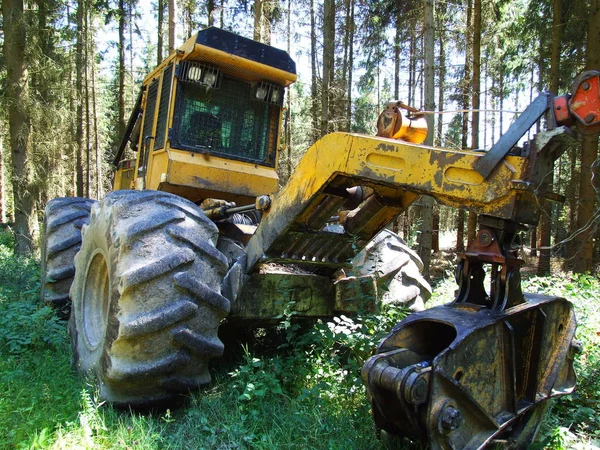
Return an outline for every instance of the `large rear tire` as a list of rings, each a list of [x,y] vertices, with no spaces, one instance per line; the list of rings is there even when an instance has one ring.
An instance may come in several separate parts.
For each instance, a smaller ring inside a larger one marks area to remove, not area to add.
[[[81,246],[81,227],[89,222],[90,210],[95,201],[85,198],[68,197],[54,199],[48,202],[45,211],[41,250],[41,300],[58,309],[63,316],[68,317],[70,308],[69,292],[75,272],[74,263],[74,258]]]
[[[180,399],[180,395],[210,382],[209,359],[223,355],[223,345],[217,336],[219,324],[229,311],[229,301],[220,294],[221,282],[227,268],[227,259],[214,247],[219,230],[194,204],[174,195],[152,191],[118,191],[110,194],[100,203],[93,207],[89,226],[83,228],[83,244],[75,259],[76,274],[71,293],[73,303],[70,324],[74,361],[81,372],[94,376],[98,381],[101,398],[119,406],[148,407],[167,405]]]

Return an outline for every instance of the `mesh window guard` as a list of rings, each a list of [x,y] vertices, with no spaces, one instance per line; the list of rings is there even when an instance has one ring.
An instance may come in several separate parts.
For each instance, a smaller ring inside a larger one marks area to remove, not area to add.
[[[171,96],[171,88],[172,80],[173,64],[171,64],[165,68],[163,72],[163,79],[160,98],[156,131],[156,136],[154,150],[158,150],[164,147],[166,127],[167,128],[168,112]]]
[[[221,88],[217,90],[193,83],[181,82],[178,88],[178,108],[174,142],[180,148],[201,152],[208,152],[270,166],[274,165],[274,154],[276,143],[276,131],[279,106],[259,101],[253,98],[251,85],[228,78],[223,76]]]

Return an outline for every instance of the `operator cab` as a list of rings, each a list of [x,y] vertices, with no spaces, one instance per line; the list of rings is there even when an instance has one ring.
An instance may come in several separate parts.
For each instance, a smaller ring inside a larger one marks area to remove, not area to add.
[[[279,136],[285,88],[297,80],[295,63],[286,52],[218,28],[211,27],[201,31],[189,39],[157,67],[144,81],[142,91],[127,127],[127,131],[114,162],[117,168],[114,189],[155,189],[173,193],[197,203],[209,198],[235,202],[239,205],[254,203],[256,197],[276,192],[280,186],[277,173]],[[129,162],[125,168],[121,161],[128,139],[133,150],[138,152],[134,169]]]
[[[283,102],[283,86],[265,82],[253,83],[240,80],[223,73],[217,68],[191,62],[181,62],[178,68],[178,80],[171,147],[195,152],[215,154],[227,158],[254,163],[274,168],[275,162],[277,127]]]

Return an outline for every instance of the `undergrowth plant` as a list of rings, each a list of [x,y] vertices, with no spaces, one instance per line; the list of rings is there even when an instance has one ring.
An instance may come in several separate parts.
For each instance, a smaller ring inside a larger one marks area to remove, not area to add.
[[[66,341],[66,324],[58,318],[50,307],[39,304],[39,266],[35,260],[28,258],[17,258],[13,256],[10,244],[10,239],[3,237],[0,241],[0,352],[6,352],[12,354],[22,354],[37,349],[42,350],[46,347],[58,348]],[[1,233],[5,236],[9,233]]]
[[[380,449],[360,374],[361,367],[379,343],[408,312],[392,306],[379,313],[336,317],[307,324],[298,322],[291,312],[283,316],[278,330],[261,330],[257,339],[239,347],[232,361],[214,368],[212,386],[191,395],[184,409],[137,412],[116,409],[99,401],[97,389],[70,369],[70,348],[64,322],[59,321],[49,308],[39,304],[39,269],[36,261],[12,256],[10,239],[0,233],[0,398],[0,449],[71,449],[80,448],[111,449]],[[524,290],[566,297],[575,304],[579,325],[577,335],[584,349],[575,361],[579,385],[574,393],[554,401],[536,448],[558,449],[598,448],[600,421],[600,282],[597,277],[561,274],[553,277],[532,278],[524,282]],[[448,280],[437,285],[431,303],[441,304],[452,300],[456,286],[450,275]]]
[[[558,398],[553,404],[551,411],[546,421],[546,426],[542,433],[542,441],[547,447],[559,449],[576,448],[600,448],[600,278],[590,274],[572,274],[562,273],[549,277],[534,277],[524,281],[524,290],[563,297],[574,303],[578,324],[576,337],[582,346],[582,351],[575,359],[574,365],[577,376],[576,389],[572,394]]]

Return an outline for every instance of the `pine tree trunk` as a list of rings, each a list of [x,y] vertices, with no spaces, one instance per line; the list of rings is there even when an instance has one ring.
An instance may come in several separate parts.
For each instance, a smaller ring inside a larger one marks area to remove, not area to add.
[[[541,39],[540,42],[538,52],[539,57],[538,62],[538,81],[537,88],[538,92],[542,92],[544,90],[544,86],[545,58],[543,57],[544,49],[543,45],[544,43]],[[530,256],[534,257],[538,257],[538,240],[540,224],[538,226],[531,228],[531,238],[530,245],[531,247]],[[541,120],[536,121],[536,133],[539,133],[541,130]]]
[[[0,136],[0,223],[6,223],[6,217],[7,219],[6,210],[5,184],[4,173],[4,160],[3,162],[4,154],[3,138],[4,137]]]
[[[118,34],[119,38],[118,47],[119,54],[118,69],[119,86],[118,97],[118,122],[119,141],[124,136],[126,127],[125,120],[125,77],[126,73],[125,68],[125,54],[126,50],[125,39],[125,4],[124,0],[119,0],[119,5]]]
[[[173,52],[175,48],[176,21],[176,9],[175,0],[168,0],[168,39],[169,55]]]
[[[482,148],[486,148],[488,144],[487,145],[488,125],[487,115],[488,105],[488,93],[489,95],[488,84],[489,79],[488,72],[488,65],[489,55],[488,50],[486,47],[484,58],[484,89],[483,100],[484,104],[483,108],[485,112],[484,111],[483,128],[483,141]]]
[[[579,177],[577,169],[577,159],[579,148],[575,146],[571,146],[568,151],[569,159],[569,177],[572,182],[567,184],[567,190],[566,195],[569,208],[569,217],[568,228],[570,234],[577,229],[577,196],[578,190],[577,181]],[[567,243],[567,260],[571,261],[575,253],[575,243],[573,239]],[[567,266],[571,266],[569,262]]]
[[[213,0],[207,0],[206,2],[207,16],[207,23],[209,27],[214,26],[215,1]]]
[[[165,10],[164,0],[158,0],[157,9],[157,65],[161,63],[163,59],[164,33],[163,27],[164,21],[164,8]]]
[[[598,136],[583,136],[581,159],[581,168],[579,192],[579,205],[577,219],[577,229],[583,229],[591,221],[595,211],[594,205],[595,197],[593,182],[598,176],[598,170],[593,165],[598,156]],[[600,70],[600,0],[591,0],[590,5],[586,54],[586,70]],[[593,270],[594,236],[595,227],[591,226],[577,236],[576,241],[577,254],[575,258],[574,271],[580,273]]]
[[[439,206],[434,205],[433,209],[432,240],[432,253],[439,253],[440,249],[440,242],[439,238],[440,230],[440,213]]]
[[[537,226],[533,227],[532,226],[530,233],[531,233],[530,242],[530,256],[535,257],[537,256],[537,237],[538,235],[537,230]]]
[[[394,45],[394,99],[399,100],[400,80],[400,69],[401,47],[401,42],[402,18],[400,12],[400,0],[396,0],[395,30]],[[392,224],[392,228],[395,233],[398,233],[400,226],[401,215],[398,215],[394,220]]]
[[[473,66],[472,77],[472,116],[471,139],[471,148],[475,150],[479,148],[479,123],[480,115],[479,111],[480,107],[480,89],[481,67],[481,0],[474,0],[473,9],[473,25],[472,30],[473,34],[472,43]]]
[[[434,20],[434,4],[433,0],[425,0],[424,7],[424,56],[425,90],[424,94],[425,100],[425,109],[432,112],[435,108],[435,74],[434,57],[435,43]],[[421,214],[421,227],[420,256],[423,262],[423,275],[429,279],[429,268],[431,259],[433,224],[433,212],[434,200],[428,196],[422,198],[423,208]],[[424,145],[433,145],[434,115],[430,114],[426,116],[429,132]]]
[[[55,146],[44,145],[39,139],[33,138],[31,144],[32,155],[36,155],[37,167],[44,171],[38,174],[38,178],[44,181],[36,183],[32,195],[37,198],[37,204],[42,209],[47,202],[51,187],[51,178],[58,161],[60,161],[60,150]],[[56,5],[51,4],[53,0],[36,0],[38,9],[37,16],[37,29],[32,29],[31,34],[35,33],[37,38],[35,42],[41,54],[48,58],[52,58],[55,54],[53,46],[52,30],[48,23]],[[56,104],[57,96],[52,92],[51,83],[45,70],[34,70],[31,77],[31,87],[41,107],[51,112]],[[38,123],[38,129],[47,128],[53,124],[53,119],[44,115]],[[34,226],[34,240],[35,238],[35,224]],[[36,125],[34,123],[33,131]]]
[[[404,28],[401,15],[399,9],[396,13],[395,22],[394,50],[394,99],[399,100],[400,78],[400,69],[401,47],[401,33]],[[398,0],[396,4],[398,10]]]
[[[186,31],[185,35],[185,39],[189,39],[193,32],[193,25],[194,27],[193,20],[194,8],[196,5],[192,3],[184,3],[182,8],[183,12],[183,15],[185,19],[184,28]]]
[[[347,131],[351,132],[352,120],[352,86],[354,63],[354,39],[355,31],[354,20],[355,2],[350,0],[349,1],[350,6],[349,27],[349,47],[348,68],[346,92],[347,94],[346,109]]]
[[[77,153],[76,136],[76,116],[75,95],[76,95],[73,78],[76,67],[73,63],[73,56],[74,52],[72,48],[69,52],[68,60],[69,64],[68,78],[69,126],[69,135],[70,133],[69,145],[70,151],[67,166],[67,171],[71,176],[68,191],[66,187],[62,191],[67,195],[72,196],[76,195],[76,157]],[[71,17],[69,3],[68,1],[66,4],[66,16],[67,24],[70,28],[71,22]]]
[[[84,73],[83,42],[84,38],[83,33],[83,28],[84,0],[78,0],[77,7],[77,23],[76,58],[76,95],[77,101],[75,122],[76,120],[76,142],[77,146],[76,161],[76,195],[83,198],[84,192],[83,167],[83,140],[84,136],[83,121],[83,79]]]
[[[443,112],[445,101],[445,79],[446,71],[445,38],[446,40],[445,30],[446,12],[447,6],[445,2],[439,3],[437,14],[438,20],[437,28],[438,32],[439,62],[438,73],[438,102],[437,109]],[[432,249],[434,253],[438,253],[440,249],[439,237],[440,231],[440,207],[436,207],[434,210],[433,222]],[[443,145],[443,122],[442,115],[438,116],[435,144],[438,148]]]
[[[272,34],[273,14],[273,10],[276,6],[277,0],[272,0],[269,2],[263,2],[263,10],[262,33],[262,42],[268,45],[271,45]]]
[[[466,36],[467,44],[466,46],[464,68],[464,77],[462,81],[462,107],[463,111],[462,116],[461,145],[462,150],[468,148],[468,111],[470,107],[470,101],[469,88],[471,81],[471,61],[472,41],[471,37],[472,21],[472,5],[471,0],[467,1]],[[458,213],[457,218],[457,251],[464,251],[465,247],[464,245],[465,219],[465,211],[461,209]]]
[[[540,223],[539,244],[539,254],[537,270],[537,275],[544,275],[550,273],[551,266],[550,262],[551,252],[550,247],[551,243],[552,221],[552,204],[547,201],[541,203],[542,210]],[[560,68],[560,58],[562,22],[562,0],[553,0],[552,4],[553,10],[552,43],[550,73],[550,91],[556,94],[559,88]],[[544,189],[551,190],[554,181],[553,164],[552,164],[548,173],[544,179]]]
[[[445,105],[446,73],[446,50],[445,41],[446,37],[445,30],[446,10],[447,6],[445,2],[440,2],[438,9],[438,38],[439,56],[438,79],[438,102],[437,109],[443,112]],[[437,123],[437,130],[435,142],[437,147],[441,147],[443,144],[443,124],[442,115],[439,115]]]
[[[479,148],[479,132],[480,86],[481,64],[481,0],[474,0],[472,15],[473,24],[472,29],[472,51],[473,59],[472,82],[472,111],[471,140],[471,148],[475,150]],[[468,216],[467,231],[468,244],[475,240],[477,231],[477,216],[474,212],[469,212]]]
[[[317,139],[319,127],[317,85],[318,80],[317,55],[316,19],[315,10],[315,0],[310,0],[310,11],[311,33],[311,105],[312,127],[312,139],[313,143]]]
[[[135,14],[134,7],[134,0],[128,0],[128,16],[127,23],[128,21],[129,41],[129,63],[130,71],[129,69],[130,93],[130,106],[131,108],[134,101],[137,87],[135,86],[134,79],[134,41],[133,37],[134,15]],[[126,120],[124,115],[124,122],[123,122],[126,128]]]
[[[465,250],[464,239],[464,234],[465,214],[465,210],[459,209],[457,213],[457,219],[456,223],[457,233],[457,237],[456,252],[462,252]]]
[[[254,31],[253,38],[255,41],[262,42],[262,34],[263,12],[263,0],[254,0]]]
[[[29,114],[26,106],[29,102],[28,79],[28,72],[25,57],[26,29],[26,22],[24,18],[24,5],[22,0],[2,0],[2,8],[4,37],[3,48],[7,73],[7,83],[6,87],[9,132],[12,155],[12,169],[13,199],[15,214],[15,255],[31,255],[34,249],[31,232],[31,221],[34,216],[34,199],[32,195],[30,153],[30,144],[29,140],[31,127]]]
[[[92,117],[94,140],[95,157],[96,189],[95,198],[99,200],[103,197],[102,180],[103,173],[102,166],[102,160],[100,146],[99,142],[98,121],[97,96],[96,95],[96,82],[95,71],[96,73],[95,57],[92,57],[91,62],[92,105]],[[92,34],[91,47],[91,51],[92,55],[95,55],[96,49],[95,42]]]
[[[335,35],[335,0],[324,0],[323,46],[323,63],[322,84],[321,101],[322,105],[321,118],[320,135],[323,136],[327,134],[329,130],[329,112],[330,86],[333,81],[332,76],[334,65]]]
[[[414,24],[414,21],[410,21],[409,26],[409,70],[408,93],[408,101],[409,105],[415,105],[416,78],[416,38],[415,36],[416,32]]]
[[[344,21],[343,54],[342,65],[342,70],[341,85],[344,90],[344,93],[340,100],[341,105],[344,105],[344,108],[340,107],[336,109],[343,110],[344,115],[341,130],[345,131],[349,131],[349,122],[347,121],[348,117],[346,114],[347,108],[346,109],[345,104],[347,97],[347,89],[349,86],[347,81],[349,58],[349,44],[351,28],[350,19],[350,12],[351,0],[344,0],[344,12],[345,16]]]
[[[501,137],[504,133],[503,125],[504,121],[504,114],[502,113],[503,109],[504,101],[504,85],[505,81],[504,72],[504,64],[501,64],[499,74],[499,93],[500,91],[499,98],[499,110],[501,111],[499,115],[499,137]]]
[[[292,89],[288,87],[287,96],[287,119],[285,123],[285,131],[287,147],[287,181],[291,177],[293,168],[292,153],[293,146],[292,141],[292,103],[291,99],[292,95]],[[288,10],[287,19],[287,50],[288,54],[291,54],[291,44],[292,36],[291,23],[292,1],[288,0],[287,5]]]
[[[88,69],[89,65],[89,41],[90,37],[88,24],[89,10],[87,0],[82,0],[86,2],[86,7],[84,13],[84,81],[85,103],[85,129],[86,151],[86,170],[85,193],[86,198],[90,198],[91,184],[91,160],[90,156],[91,146],[90,119],[90,105],[89,96],[90,92],[89,87],[89,73]]]
[[[224,28],[224,11],[225,7],[224,4],[225,0],[220,0],[220,14],[219,12],[220,18],[220,28]]]

